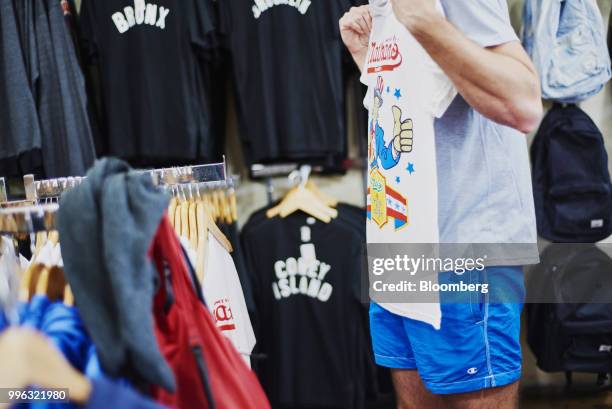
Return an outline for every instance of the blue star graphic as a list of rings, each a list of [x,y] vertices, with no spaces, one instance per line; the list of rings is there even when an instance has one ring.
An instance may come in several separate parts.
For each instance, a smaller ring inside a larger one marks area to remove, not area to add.
[[[399,184],[401,181],[401,179],[398,175],[395,180],[397,181],[395,182]]]
[[[386,91],[388,93],[390,93],[390,88],[391,87],[387,86]]]
[[[396,88],[395,91],[394,95],[398,100],[400,99],[402,95],[401,94],[401,90]]]
[[[413,163],[409,163],[406,169],[410,174],[414,173],[415,172],[414,165]]]

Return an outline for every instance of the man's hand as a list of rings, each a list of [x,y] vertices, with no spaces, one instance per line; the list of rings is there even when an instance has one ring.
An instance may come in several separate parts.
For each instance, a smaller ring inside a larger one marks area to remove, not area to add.
[[[398,107],[393,105],[392,109],[394,118],[394,135],[393,146],[396,152],[408,153],[413,151],[413,123],[411,119],[401,120],[402,110]]]
[[[436,0],[391,0],[391,1],[396,18],[411,32],[418,23],[424,23],[424,24],[432,18],[438,18],[442,16],[436,9]]]
[[[372,17],[368,5],[357,7],[352,7],[339,21],[340,32],[342,40],[361,70],[364,64],[367,53],[370,34],[372,27]]]
[[[91,393],[91,384],[85,377],[72,367],[54,346],[49,339],[36,331],[24,328],[12,328],[3,332],[0,338],[0,388],[21,389],[31,385],[52,389],[69,389],[71,401],[82,404],[87,402]],[[6,404],[0,403],[0,409],[7,408]]]

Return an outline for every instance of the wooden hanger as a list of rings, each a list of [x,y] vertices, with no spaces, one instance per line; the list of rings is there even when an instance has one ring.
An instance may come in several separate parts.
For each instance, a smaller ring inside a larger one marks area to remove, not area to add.
[[[175,217],[174,217],[176,209],[178,204],[178,200],[177,198],[173,196],[170,201],[168,208],[168,214],[169,222],[174,229],[175,225]]]
[[[323,222],[328,223],[338,215],[337,211],[322,202],[320,198],[311,191],[306,188],[308,177],[310,170],[310,166],[303,166],[299,171],[301,181],[299,185],[291,190],[279,204],[266,212],[267,218],[272,218],[279,215],[284,218],[297,211],[301,211]],[[297,174],[292,172],[291,179],[295,178]]]
[[[198,222],[198,240],[196,270],[196,274],[202,284],[205,276],[205,267],[208,254],[209,234],[211,234],[215,240],[217,240],[225,250],[230,254],[233,250],[231,243],[215,223],[210,214],[208,206],[204,201],[200,201],[197,206]]]
[[[46,295],[50,301],[56,301],[63,300],[66,283],[62,266],[60,248],[58,244],[59,240],[59,235],[55,230],[49,234],[48,243],[49,247],[44,259],[40,258],[39,263],[44,266],[40,273],[36,287],[36,295]]]
[[[232,189],[229,193],[230,204],[230,208],[231,212],[232,222],[236,222],[238,220],[237,205],[236,192]]]
[[[179,238],[181,235],[181,229],[182,225],[181,220],[181,208],[180,201],[181,200],[177,199],[177,205],[172,216],[174,220],[174,229],[176,233]]]
[[[63,301],[64,305],[71,307],[75,305],[73,293],[69,284],[66,284],[65,288],[64,289],[64,296]]]
[[[189,186],[189,193],[190,197],[189,202],[188,220],[189,228],[189,234],[187,237],[189,240],[192,249],[197,249],[198,234],[197,219],[197,203],[194,197],[191,184]]]
[[[180,208],[180,215],[181,231],[180,235],[188,239],[189,237],[189,203],[186,199],[181,203]]]
[[[208,246],[208,219],[206,215],[206,205],[203,199],[199,199],[196,208],[197,216],[198,236],[197,253],[196,251],[197,256],[195,270],[197,276],[200,284],[203,284],[205,273],[205,262],[207,258]]]
[[[338,200],[320,190],[318,186],[311,180],[309,180],[306,185],[306,188],[311,191],[324,203],[328,206],[336,208],[338,204]]]

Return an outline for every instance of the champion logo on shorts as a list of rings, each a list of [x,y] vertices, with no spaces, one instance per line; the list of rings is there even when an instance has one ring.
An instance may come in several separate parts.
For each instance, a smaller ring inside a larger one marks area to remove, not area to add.
[[[470,375],[475,375],[478,371],[479,370],[475,367],[472,367],[467,370],[467,373]]]

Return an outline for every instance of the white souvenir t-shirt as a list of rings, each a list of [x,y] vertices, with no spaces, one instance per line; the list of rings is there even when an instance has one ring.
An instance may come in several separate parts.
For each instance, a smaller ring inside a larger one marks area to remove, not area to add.
[[[202,286],[204,298],[218,329],[229,339],[237,350],[243,357],[246,363],[250,366],[250,355],[255,345],[256,340],[247,309],[242,288],[234,262],[231,256],[227,251],[217,240],[213,234],[209,234],[205,268]]]
[[[434,125],[434,119],[442,116],[457,93],[451,81],[412,35],[396,18],[390,0],[370,0],[373,24],[368,53],[360,81],[369,87],[364,103],[369,112],[368,135],[369,143],[368,156],[367,243],[408,244],[439,243],[437,174]],[[439,303],[430,303],[380,304],[385,308],[397,314],[430,323],[436,328],[440,327],[441,315]],[[443,13],[442,8],[438,1],[438,10]]]

